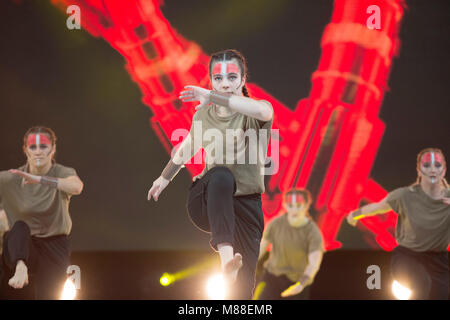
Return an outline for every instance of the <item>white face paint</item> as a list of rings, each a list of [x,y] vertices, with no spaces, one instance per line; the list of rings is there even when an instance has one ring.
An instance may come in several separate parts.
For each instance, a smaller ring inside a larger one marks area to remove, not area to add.
[[[431,152],[431,162],[434,167],[435,164],[435,153],[433,152]],[[436,177],[431,177],[431,182],[434,184],[436,181]]]
[[[238,65],[236,59],[233,59],[229,61],[220,61],[215,63],[212,68],[212,77],[211,81],[213,89],[220,92],[229,93],[237,95],[242,95],[242,87],[245,83],[244,79],[242,79],[241,72]]]
[[[288,223],[292,226],[298,226],[304,221],[308,208],[308,206],[302,195],[298,194],[291,194],[285,201],[283,205],[287,212]]]
[[[431,184],[435,184],[441,181],[441,180],[445,174],[445,161],[441,154],[434,152],[428,152],[421,156],[419,169],[422,179],[428,180]]]
[[[50,140],[44,135],[38,134],[30,135],[26,149],[26,154],[28,161],[31,166],[42,167],[48,165],[51,161],[54,151],[51,144]]]

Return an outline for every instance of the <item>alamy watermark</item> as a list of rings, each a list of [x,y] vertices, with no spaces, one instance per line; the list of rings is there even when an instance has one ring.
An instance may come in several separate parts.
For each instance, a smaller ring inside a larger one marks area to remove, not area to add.
[[[377,265],[370,265],[367,269],[367,274],[371,274],[368,278],[366,282],[367,288],[370,290],[377,289],[381,289],[381,274],[380,267]]]
[[[66,25],[69,30],[80,29],[81,29],[81,10],[79,6],[75,5],[71,5],[67,7],[66,13],[71,15],[67,18],[66,23]]]
[[[372,29],[370,30],[377,29],[377,30],[381,29],[381,11],[379,6],[375,5],[371,5],[367,7],[366,13],[372,15],[367,18],[366,23],[367,28]]]
[[[206,129],[203,133],[202,126],[202,121],[193,121],[193,136],[189,135],[189,131],[183,128],[177,129],[172,132],[171,141],[175,142],[179,142],[172,151],[171,158],[174,158],[175,153],[185,139],[191,139],[191,147],[190,152],[181,153],[181,160],[182,164],[202,164],[202,160],[201,152],[194,154],[195,150],[204,149],[206,154],[205,162],[209,165],[214,164],[233,164],[240,165],[257,164],[261,166],[261,175],[272,175],[277,173],[279,168],[279,129],[261,129],[257,130],[252,128],[246,130],[240,129],[225,129],[225,137],[222,132],[215,128]],[[269,143],[270,138],[270,157],[266,156]]]
[[[70,265],[67,269],[66,274],[67,272],[68,278],[68,279],[72,281],[74,284],[76,289],[79,290],[81,289],[81,270],[79,266],[75,265]]]

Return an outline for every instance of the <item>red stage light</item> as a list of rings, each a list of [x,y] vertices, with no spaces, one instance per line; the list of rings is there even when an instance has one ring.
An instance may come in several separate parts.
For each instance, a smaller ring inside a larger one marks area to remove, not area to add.
[[[399,42],[398,33],[403,13],[402,0],[336,0],[331,22],[325,28],[321,43],[322,54],[317,71],[312,74],[312,88],[308,98],[300,101],[293,112],[254,83],[248,86],[250,96],[271,101],[275,112],[273,127],[279,129],[279,172],[266,178],[266,192],[263,196],[263,211],[268,221],[281,211],[281,193],[292,187],[305,187],[313,193],[315,216],[324,235],[326,250],[341,248],[341,243],[336,240],[338,231],[346,214],[360,205],[361,200],[376,201],[385,196],[387,192],[369,177],[384,130],[384,124],[378,117],[393,57],[398,50]],[[127,0],[105,1],[95,0],[74,1],[70,0],[50,0],[64,10],[69,4],[76,4],[82,8],[82,24],[93,36],[101,36],[123,55],[127,62],[126,68],[143,93],[143,101],[152,111],[154,115],[150,122],[169,154],[176,141],[169,141],[174,129],[189,129],[194,111],[193,104],[182,104],[178,99],[178,94],[186,84],[207,87],[209,82],[207,66],[209,58],[198,45],[185,39],[175,31],[163,16],[159,6],[161,1]],[[397,245],[393,236],[393,228],[396,222],[396,215],[391,212],[384,216],[363,219],[362,224],[373,233],[378,244],[385,250],[391,250]],[[374,5],[380,8],[380,29],[369,29],[367,23],[368,17],[367,8]],[[186,165],[193,176],[202,170],[203,165]]]

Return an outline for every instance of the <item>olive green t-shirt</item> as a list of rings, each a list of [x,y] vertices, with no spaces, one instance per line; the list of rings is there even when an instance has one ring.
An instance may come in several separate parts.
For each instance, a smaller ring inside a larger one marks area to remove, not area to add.
[[[194,181],[200,178],[208,171],[217,166],[224,166],[230,169],[234,176],[236,183],[236,196],[258,193],[262,193],[265,191],[264,182],[265,165],[268,145],[271,133],[273,118],[267,122],[261,121],[237,112],[230,116],[226,117],[221,117],[217,115],[214,106],[210,106],[199,110],[194,114],[190,134],[193,141],[193,148],[195,144],[204,149],[206,154],[204,170],[198,175],[193,178]]]
[[[416,185],[409,187],[403,187],[388,193],[387,202],[398,215],[398,219],[395,234],[396,239],[399,245],[415,251],[422,252],[426,251],[441,252],[446,251],[450,240],[450,206],[442,202],[442,200],[435,200],[428,196],[422,189],[420,185]],[[450,190],[446,190],[446,197],[450,197]]]
[[[69,212],[69,204],[71,195],[57,189],[47,186],[39,184],[24,184],[22,178],[6,171],[0,171],[0,209],[4,209],[7,216],[10,229],[18,219],[23,221],[30,227],[31,235],[39,237],[48,237],[56,235],[67,235],[71,232],[72,223]],[[63,178],[77,175],[74,169],[57,164],[53,164],[46,176],[52,177]],[[22,171],[26,171],[26,165],[17,169]]]
[[[270,222],[267,226],[264,232],[263,239],[273,244],[268,260],[264,264],[267,271],[276,276],[284,275],[294,282],[297,282],[303,274],[308,263],[308,257],[309,253],[319,250],[324,252],[323,241],[321,233],[315,222],[310,219],[305,225],[298,227],[291,226],[288,221],[287,214],[283,214]],[[309,279],[308,285],[312,283],[314,279]]]

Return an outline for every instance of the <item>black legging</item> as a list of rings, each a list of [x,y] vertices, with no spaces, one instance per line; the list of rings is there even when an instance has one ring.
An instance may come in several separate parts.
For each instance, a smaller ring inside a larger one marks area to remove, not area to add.
[[[399,246],[394,249],[391,261],[391,269],[392,277],[400,283],[411,289],[412,293],[411,299],[420,299],[447,300],[449,297],[449,277],[448,252],[416,252],[404,247]]]
[[[39,299],[59,299],[67,276],[67,269],[70,264],[70,242],[67,236],[62,235],[45,238],[41,238],[30,235],[30,229],[26,223],[22,221],[17,221],[9,231],[5,233],[3,244],[3,266],[5,273],[2,280],[7,282],[14,274],[18,260],[23,260],[28,268],[29,282],[33,282],[34,288],[34,298]],[[5,283],[2,288],[6,288],[9,286]]]
[[[241,196],[234,196],[236,185],[233,174],[228,168],[219,166],[211,169],[200,179],[196,180],[190,187],[187,204],[188,213],[193,223],[200,229],[205,232],[211,233],[211,239],[210,243],[213,249],[217,251],[217,245],[221,243],[230,243],[233,247],[235,253],[241,253],[243,260],[243,265],[238,274],[235,284],[231,290],[231,299],[251,299],[255,285],[255,273],[259,252],[259,247],[264,227],[264,219],[262,209],[261,194],[256,194]]]

